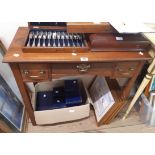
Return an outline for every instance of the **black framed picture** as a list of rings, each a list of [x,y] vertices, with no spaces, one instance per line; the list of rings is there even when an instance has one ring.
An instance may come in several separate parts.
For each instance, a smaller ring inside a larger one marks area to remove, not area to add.
[[[11,128],[12,132],[21,132],[23,128],[23,124],[25,115],[25,108],[21,101],[20,101],[12,90],[6,82],[0,72],[0,120],[6,123],[9,128]],[[4,48],[4,47],[1,46],[1,43],[0,46],[0,53],[1,59],[5,53]]]
[[[18,132],[22,131],[23,122],[24,114],[25,109],[23,104],[20,101],[15,95],[13,92],[2,77],[0,74],[0,114],[2,118],[13,130]]]

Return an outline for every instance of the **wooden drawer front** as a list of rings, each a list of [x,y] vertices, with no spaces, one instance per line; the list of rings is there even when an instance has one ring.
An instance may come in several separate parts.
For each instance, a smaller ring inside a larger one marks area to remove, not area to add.
[[[67,64],[52,64],[52,78],[57,78],[55,77],[70,75],[70,76],[80,74],[99,75],[110,76],[112,76],[114,69],[113,69],[114,67],[112,63],[73,63],[69,64],[69,63]]]
[[[134,74],[138,66],[138,62],[119,62],[121,63],[116,63],[115,69],[114,76],[119,77],[132,77]]]
[[[41,81],[48,80],[49,76],[49,66],[45,64],[21,64],[19,65],[21,72],[22,76],[24,81],[37,81],[35,82]]]

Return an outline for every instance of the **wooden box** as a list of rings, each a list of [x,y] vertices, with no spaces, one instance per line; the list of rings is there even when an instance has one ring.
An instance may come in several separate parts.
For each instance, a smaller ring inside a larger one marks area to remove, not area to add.
[[[113,33],[109,34],[93,34],[89,35],[89,39],[92,51],[147,51],[150,46],[150,42],[141,34],[124,34]]]

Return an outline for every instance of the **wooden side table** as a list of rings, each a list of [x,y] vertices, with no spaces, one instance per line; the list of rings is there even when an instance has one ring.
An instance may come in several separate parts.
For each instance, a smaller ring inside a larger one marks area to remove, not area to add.
[[[124,51],[98,52],[94,52],[90,51],[82,53],[77,53],[75,56],[71,53],[63,53],[58,51],[54,53],[23,53],[22,48],[24,45],[28,32],[28,28],[24,27],[20,27],[17,32],[13,40],[9,49],[4,58],[3,62],[9,63],[16,80],[18,86],[22,96],[28,114],[30,118],[33,125],[36,125],[34,110],[31,103],[31,99],[25,84],[27,82],[33,82],[48,81],[57,78],[65,76],[84,75],[96,75],[108,77],[111,79],[122,78],[129,78],[128,82],[125,87],[121,90],[114,91],[116,97],[115,99],[116,103],[114,105],[113,109],[114,109],[109,117],[115,117],[121,107],[128,97],[131,89],[145,62],[148,60],[152,59],[147,51],[142,53],[136,51],[130,52]],[[85,66],[86,68],[84,73],[79,69],[79,65],[80,67]],[[88,61],[81,61],[86,59]],[[86,66],[90,66],[89,68]]]

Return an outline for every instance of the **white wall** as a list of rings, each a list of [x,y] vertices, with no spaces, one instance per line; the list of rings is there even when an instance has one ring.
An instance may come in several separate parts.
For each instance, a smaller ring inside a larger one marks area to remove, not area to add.
[[[19,25],[21,26],[25,26],[28,24],[25,22],[26,23],[22,22],[24,23],[16,22],[2,22],[4,23],[0,23],[0,38],[3,43],[7,49],[9,47],[12,40],[17,30]],[[11,88],[21,101],[22,101],[22,98],[17,85],[15,81],[14,77],[10,68],[8,64],[2,63],[2,60],[3,58],[0,54],[0,73],[7,83],[8,83]]]
[[[0,22],[0,38],[6,47],[7,48],[8,48],[17,30],[19,26],[27,26],[27,22]]]

